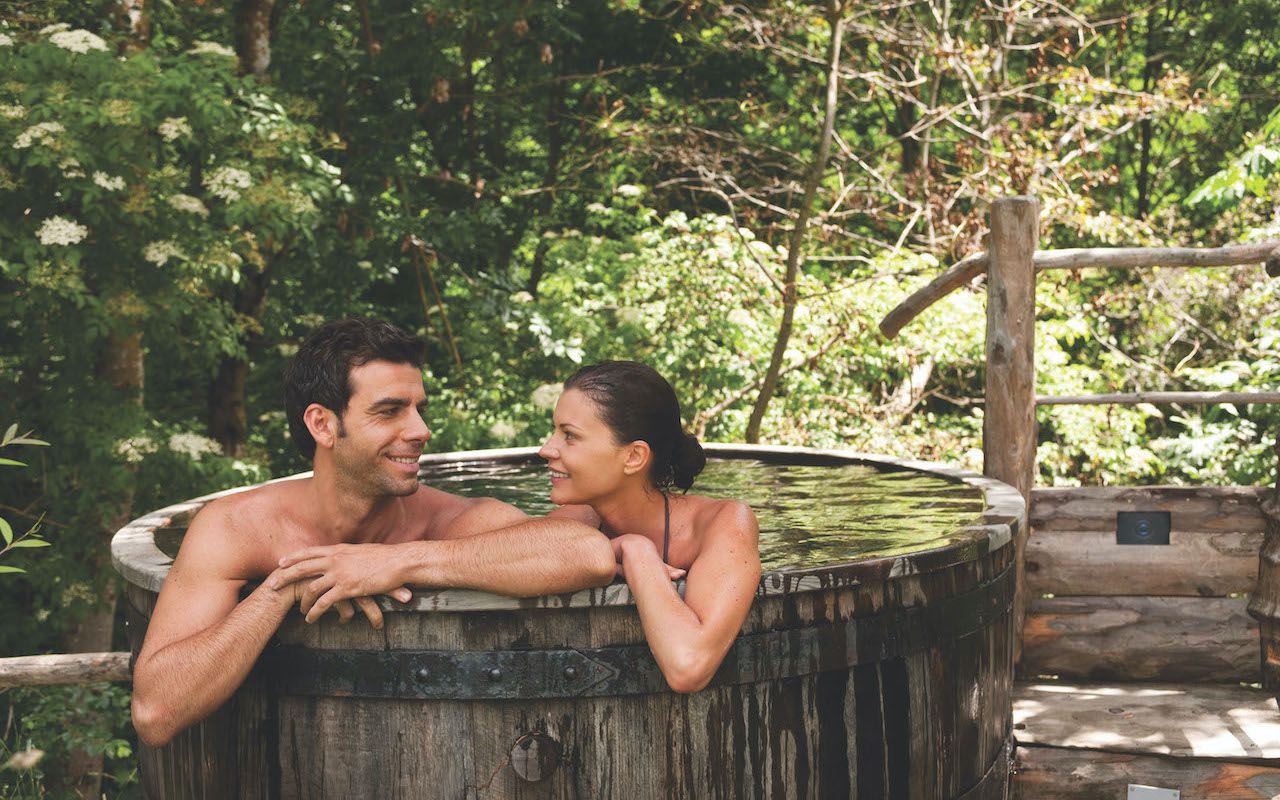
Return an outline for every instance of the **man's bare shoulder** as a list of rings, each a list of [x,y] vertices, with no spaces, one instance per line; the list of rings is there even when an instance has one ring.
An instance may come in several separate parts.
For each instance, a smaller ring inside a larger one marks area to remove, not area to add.
[[[263,577],[271,571],[283,551],[311,544],[297,533],[301,529],[295,512],[301,502],[300,485],[305,479],[268,484],[215,499],[202,508],[188,527],[179,556],[188,555],[188,562],[199,560],[222,577],[244,579]]]

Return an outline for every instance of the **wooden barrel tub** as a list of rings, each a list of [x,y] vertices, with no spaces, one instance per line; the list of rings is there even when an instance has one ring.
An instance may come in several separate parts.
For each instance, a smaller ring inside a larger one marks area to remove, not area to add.
[[[284,624],[245,684],[223,708],[161,749],[139,745],[144,788],[149,798],[663,798],[961,798],[1005,798],[1011,743],[1013,537],[1025,518],[1023,500],[1006,484],[935,464],[802,448],[708,446],[711,457],[825,466],[870,465],[887,472],[914,471],[936,476],[976,497],[972,522],[916,548],[839,563],[805,564],[765,572],[742,634],[708,688],[690,695],[671,693],[656,667],[625,584],[521,601],[473,591],[419,591],[408,607],[384,599],[385,630],[329,618],[307,626],[295,612]],[[123,528],[113,540],[113,560],[125,578],[131,648],[136,655],[170,559],[156,544],[182,530],[198,508],[217,495],[155,511]],[[423,468],[477,460],[496,463],[529,461],[534,451],[523,449],[423,457]]]

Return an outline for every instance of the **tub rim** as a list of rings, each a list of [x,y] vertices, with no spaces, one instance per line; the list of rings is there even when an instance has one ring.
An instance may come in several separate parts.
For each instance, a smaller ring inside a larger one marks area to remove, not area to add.
[[[759,460],[776,463],[793,463],[797,457],[839,464],[858,464],[888,470],[909,470],[972,486],[981,492],[985,506],[977,524],[961,528],[944,544],[903,554],[879,556],[818,566],[785,568],[762,574],[756,598],[849,586],[936,571],[965,562],[974,561],[1012,543],[1025,520],[1026,503],[1016,489],[1006,483],[948,464],[863,453],[851,450],[788,446],[703,443],[708,456]],[[186,521],[210,501],[272,483],[311,476],[310,471],[265,482],[224,490],[177,503],[135,518],[111,538],[112,565],[126,581],[148,591],[159,592],[173,560],[156,546],[153,532],[181,520]],[[381,596],[378,601],[384,611],[473,611],[632,605],[633,599],[625,582],[607,586],[532,598],[514,598],[471,589],[415,590],[413,599],[405,605]],[[537,453],[538,447],[522,447],[423,454],[418,464],[527,461]],[[677,585],[683,593],[683,580]]]

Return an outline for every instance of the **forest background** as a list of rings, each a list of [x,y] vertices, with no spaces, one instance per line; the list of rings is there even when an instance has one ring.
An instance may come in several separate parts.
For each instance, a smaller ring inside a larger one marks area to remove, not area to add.
[[[888,310],[955,260],[980,250],[991,199],[1033,193],[1043,202],[1041,247],[1216,245],[1280,237],[1280,0],[1108,2],[905,0],[848,4],[600,1],[308,0],[12,0],[0,4],[0,428],[14,424],[0,461],[2,655],[124,649],[107,541],[131,517],[171,502],[308,468],[288,444],[279,386],[283,363],[320,321],[356,313],[386,317],[425,337],[431,451],[537,444],[546,433],[557,384],[579,364],[612,357],[646,360],[675,383],[690,426],[707,439],[843,447],[981,467],[984,297],[980,280],[934,307],[890,342],[875,327]],[[1280,372],[1280,293],[1257,266],[1242,269],[1054,272],[1040,276],[1036,345],[1041,395],[1150,390],[1275,390]],[[1040,408],[1039,480],[1043,485],[1173,483],[1264,485],[1274,480],[1275,406]],[[0,771],[5,796],[93,795],[82,774],[104,764],[101,791],[112,797],[138,794],[126,686],[4,692],[0,734],[17,761]],[[8,440],[27,431],[50,446]]]

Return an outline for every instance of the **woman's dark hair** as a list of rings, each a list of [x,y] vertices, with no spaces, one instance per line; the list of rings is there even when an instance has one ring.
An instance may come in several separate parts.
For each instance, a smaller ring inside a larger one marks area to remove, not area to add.
[[[650,366],[630,361],[607,361],[579,369],[564,384],[565,390],[576,389],[582,392],[599,407],[602,419],[612,430],[619,445],[641,440],[648,444],[652,453],[649,478],[656,488],[666,492],[672,485],[687,492],[707,461],[697,437],[683,430],[679,404],[672,386]]]
[[[422,342],[389,322],[366,318],[347,318],[327,323],[310,335],[300,347],[284,372],[285,408],[292,440],[306,457],[314,456],[316,443],[303,420],[303,413],[310,404],[316,403],[337,413],[341,432],[342,418],[352,393],[350,369],[377,360],[407,364],[420,368],[424,362]]]

